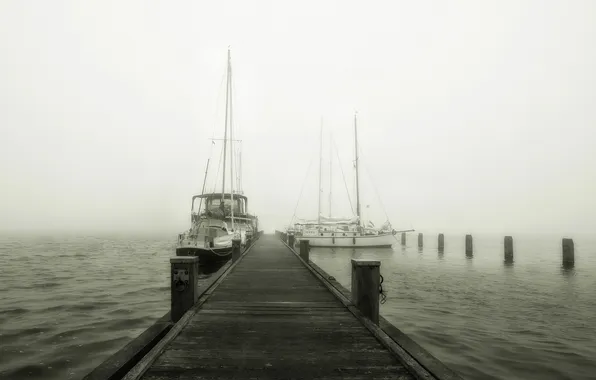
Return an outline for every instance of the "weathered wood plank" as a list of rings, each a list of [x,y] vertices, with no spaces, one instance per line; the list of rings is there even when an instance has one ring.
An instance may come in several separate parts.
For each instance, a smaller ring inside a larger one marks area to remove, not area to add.
[[[173,323],[170,320],[170,312],[168,312],[154,324],[120,350],[111,356],[104,362],[83,378],[83,380],[111,380],[120,379],[145,355],[166,335],[171,328]]]
[[[414,359],[418,364],[435,377],[444,380],[462,380],[461,376],[438,360],[404,333],[381,316],[379,318],[379,325],[382,331],[394,341],[396,345]],[[328,275],[324,270],[313,263],[309,263],[312,268],[333,287],[335,288],[348,300],[351,296],[351,292],[344,287],[331,276]]]
[[[172,326],[164,337],[151,348],[149,352],[140,359],[122,378],[122,380],[138,380],[143,376],[153,363],[163,351],[166,346],[176,337],[196,312],[208,298],[213,291],[223,280],[229,272],[237,263],[231,263],[227,262],[217,273],[208,283],[203,286],[199,293],[202,294],[197,303],[176,323]],[[252,247],[251,245],[243,254],[244,255],[249,252]]]
[[[264,236],[256,244],[252,251],[241,259],[174,340],[170,342],[142,378],[151,380],[180,379],[274,379],[286,378],[367,379],[414,379],[403,364],[374,337],[369,331],[301,262],[296,256],[273,237]]]
[[[368,380],[372,379],[379,380],[407,380],[411,379],[411,375],[404,369],[400,367],[375,367],[371,366],[363,367],[338,367],[333,369],[333,371],[321,370],[316,367],[311,367],[301,366],[299,367],[273,368],[267,367],[263,369],[240,369],[236,367],[210,368],[206,368],[187,370],[179,370],[153,371],[144,378],[144,380],[174,380],[223,379],[251,379],[268,380],[291,379],[315,379],[344,380]]]

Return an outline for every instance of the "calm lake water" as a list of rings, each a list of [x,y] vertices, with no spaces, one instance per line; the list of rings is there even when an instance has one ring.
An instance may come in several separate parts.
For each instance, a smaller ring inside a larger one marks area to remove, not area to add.
[[[350,283],[350,259],[360,257],[379,258],[388,300],[381,308],[382,314],[433,354],[468,379],[596,379],[596,240],[576,238],[576,267],[572,270],[561,269],[560,237],[515,237],[516,258],[514,266],[504,266],[502,258],[502,236],[474,236],[475,255],[471,260],[465,257],[463,236],[445,236],[445,253],[439,254],[436,248],[436,236],[425,236],[425,248],[421,251],[416,247],[415,235],[410,235],[406,248],[397,243],[393,249],[360,250],[344,249],[312,249],[311,258],[347,288]],[[33,236],[0,234],[0,379],[79,379],[142,332],[169,310],[169,257],[174,253],[174,237],[82,235]]]

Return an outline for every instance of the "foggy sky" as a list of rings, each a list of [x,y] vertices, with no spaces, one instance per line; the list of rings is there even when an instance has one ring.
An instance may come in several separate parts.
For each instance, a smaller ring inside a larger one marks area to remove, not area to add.
[[[316,218],[319,129],[322,116],[326,140],[333,133],[352,192],[353,114],[358,111],[362,164],[363,204],[371,204],[370,215],[379,225],[385,218],[374,191],[375,186],[394,227],[447,232],[545,232],[570,235],[596,231],[596,56],[595,3],[591,1],[256,1],[94,1],[36,1],[4,0],[0,4],[0,229],[132,230],[177,232],[189,227],[190,197],[201,190],[205,165],[211,151],[210,137],[223,137],[224,79],[227,47],[231,46],[234,84],[234,124],[242,144],[243,185],[251,211],[260,216],[263,229],[283,228],[291,219],[310,163],[314,160],[297,210],[301,217]],[[333,186],[339,214],[350,214],[338,166]],[[327,182],[328,159],[326,155],[323,176]]]

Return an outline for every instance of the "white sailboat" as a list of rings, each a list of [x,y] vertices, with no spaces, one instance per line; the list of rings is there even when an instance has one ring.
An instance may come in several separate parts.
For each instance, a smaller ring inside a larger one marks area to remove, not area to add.
[[[381,228],[376,228],[370,223],[362,223],[362,217],[360,199],[358,146],[357,123],[357,118],[355,114],[354,119],[355,160],[356,200],[356,215],[352,217],[326,217],[321,214],[321,202],[322,132],[321,126],[321,155],[319,169],[319,211],[317,220],[301,220],[294,223],[291,228],[296,237],[296,242],[302,239],[309,240],[309,245],[313,247],[391,247],[396,240],[394,235],[399,232],[408,232],[414,230],[395,231],[388,220]],[[331,211],[331,190],[330,192],[330,213]]]
[[[177,256],[198,256],[201,264],[206,264],[216,261],[225,261],[232,257],[232,239],[240,239],[242,249],[258,230],[258,218],[248,213],[248,198],[234,189],[234,179],[235,181],[232,119],[232,77],[230,49],[228,50],[225,122],[223,145],[223,160],[222,189],[221,193],[205,193],[205,189],[209,164],[208,160],[201,194],[192,197],[191,212],[191,227],[183,233],[179,234],[176,249]],[[230,191],[226,193],[226,163],[228,142],[230,146]]]

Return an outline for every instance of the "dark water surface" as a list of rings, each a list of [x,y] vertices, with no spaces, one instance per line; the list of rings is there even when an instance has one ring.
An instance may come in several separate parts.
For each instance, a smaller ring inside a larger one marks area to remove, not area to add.
[[[465,257],[463,236],[446,237],[444,254],[437,253],[435,237],[426,236],[424,251],[419,251],[412,236],[404,249],[398,243],[391,249],[354,250],[350,249],[312,249],[312,260],[348,288],[350,283],[350,259],[360,257],[379,258],[389,300],[381,308],[382,314],[436,356],[468,379],[595,379],[596,370],[596,240],[576,239],[576,267],[572,270],[562,270],[560,256],[560,239],[556,237],[521,237],[515,239],[516,261],[510,268],[502,264],[502,237],[474,237],[475,254],[472,260]],[[167,236],[31,236],[21,235],[0,235],[0,379],[79,379],[151,325],[169,309],[169,258],[174,252],[174,239]]]
[[[474,236],[474,256],[470,260],[465,256],[464,236],[445,237],[445,249],[442,255],[437,250],[436,236],[425,236],[425,247],[421,252],[417,246],[416,236],[411,235],[406,247],[396,244],[393,249],[360,250],[348,249],[323,250],[312,248],[311,259],[349,289],[351,278],[350,258],[373,258],[381,260],[381,270],[388,299],[381,307],[381,314],[442,361],[468,379],[596,379],[596,241],[592,239],[575,239],[576,269],[566,270],[561,268],[561,239],[553,236],[514,236],[515,262],[512,267],[503,264],[503,238],[498,236]]]
[[[0,237],[0,369],[0,379],[80,379],[109,356],[137,336],[169,310],[169,257],[174,251],[174,241],[147,237],[41,236],[31,237],[17,235]]]

